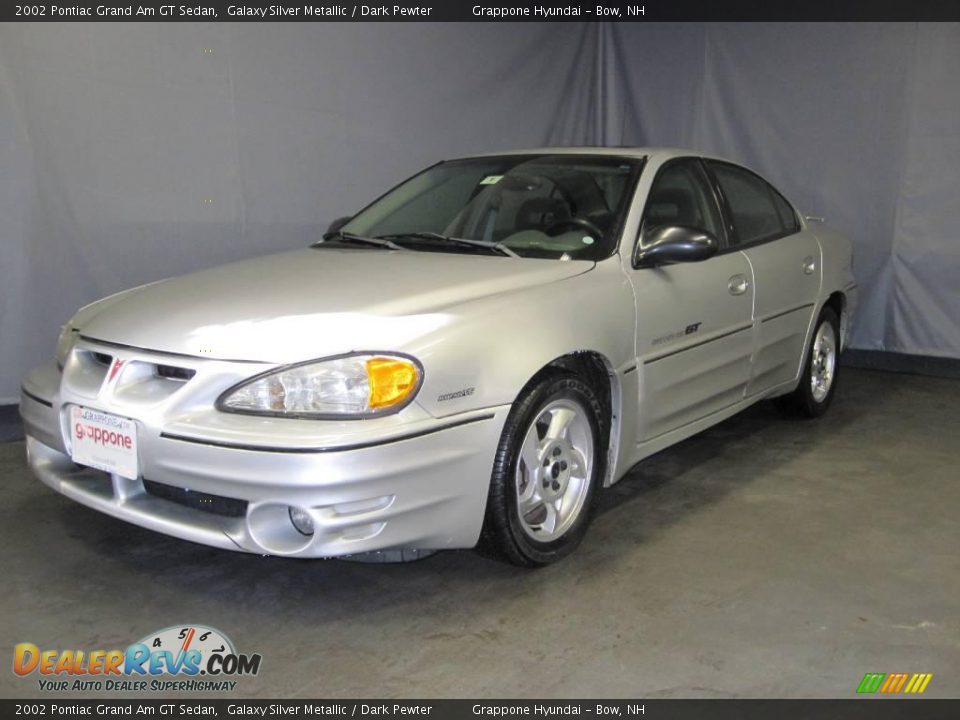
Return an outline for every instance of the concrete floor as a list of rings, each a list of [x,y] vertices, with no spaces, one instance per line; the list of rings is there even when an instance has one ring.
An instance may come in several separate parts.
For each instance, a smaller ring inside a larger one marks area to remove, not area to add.
[[[419,563],[393,566],[281,560],[213,550],[141,530],[71,503],[28,477],[21,442],[0,445],[4,500],[0,509],[0,565],[5,593],[0,594],[0,648],[10,653],[15,642],[30,641],[44,648],[121,648],[158,628],[197,621],[222,629],[242,651],[263,653],[261,675],[241,682],[234,697],[450,696],[455,697],[851,697],[864,672],[934,672],[926,696],[960,697],[960,472],[960,381],[844,369],[835,405],[817,422],[786,421],[765,403],[645,462],[603,497],[601,511],[580,551],[557,566],[528,573],[465,552],[440,554]],[[36,678],[25,680],[0,671],[0,696],[39,696]]]

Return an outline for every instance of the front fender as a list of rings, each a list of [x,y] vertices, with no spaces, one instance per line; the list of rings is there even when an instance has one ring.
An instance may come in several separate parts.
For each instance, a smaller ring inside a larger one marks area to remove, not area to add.
[[[434,416],[441,417],[461,412],[512,403],[526,383],[541,369],[559,357],[578,351],[592,351],[600,354],[615,372],[623,370],[634,361],[635,314],[633,293],[615,255],[588,272],[567,279],[470,302],[442,310],[451,316],[440,331],[419,339],[409,351],[424,364],[424,383],[418,397],[419,404]]]

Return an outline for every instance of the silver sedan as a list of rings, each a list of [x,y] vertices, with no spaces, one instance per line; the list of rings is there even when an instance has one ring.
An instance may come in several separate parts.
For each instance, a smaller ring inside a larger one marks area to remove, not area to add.
[[[510,562],[531,566],[553,562],[575,549],[586,531],[597,494],[644,458],[769,397],[792,412],[816,417],[826,410],[837,387],[837,363],[857,300],[849,241],[821,225],[811,225],[771,184],[738,164],[685,151],[654,149],[563,149],[480,156],[438,163],[396,187],[350,218],[341,219],[313,247],[240,262],[128,290],[84,307],[64,326],[53,361],[24,378],[21,402],[30,465],[40,481],[81,504],[150,529],[219,548],[293,557],[370,556],[408,558],[439,549],[482,546]]]

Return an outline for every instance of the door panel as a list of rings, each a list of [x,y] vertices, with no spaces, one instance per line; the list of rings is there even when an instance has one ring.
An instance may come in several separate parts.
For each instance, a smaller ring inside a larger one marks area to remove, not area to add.
[[[640,422],[637,440],[643,442],[727,407],[741,400],[749,377],[752,346],[753,280],[749,263],[741,252],[717,255],[707,261],[633,270],[631,277],[635,290],[638,317],[637,350],[640,374]]]
[[[795,378],[800,371],[806,336],[820,288],[821,270],[821,252],[816,238],[808,230],[743,250],[752,265],[755,281],[755,314],[758,321],[756,355],[746,395],[758,393]]]
[[[755,301],[754,310],[756,351],[746,395],[753,395],[793,379],[799,372],[806,334],[820,287],[821,269],[821,252],[817,239],[801,226],[795,209],[771,184],[751,171],[724,161],[708,160],[706,164],[723,203],[733,245],[739,247],[749,260],[755,281]]]

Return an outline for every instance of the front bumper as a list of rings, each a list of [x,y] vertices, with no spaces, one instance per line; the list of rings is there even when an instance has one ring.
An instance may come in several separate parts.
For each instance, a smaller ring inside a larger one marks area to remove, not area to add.
[[[495,451],[509,407],[505,406],[439,419],[418,416],[399,423],[396,419],[370,430],[365,421],[356,422],[348,435],[338,423],[313,422],[238,416],[226,418],[206,415],[185,399],[149,397],[150,403],[142,403],[144,393],[130,394],[97,392],[96,397],[84,396],[83,384],[72,383],[70,362],[63,374],[53,365],[32,372],[24,382],[21,404],[29,465],[41,481],[69,498],[117,518],[176,537],[224,549],[296,557],[335,557],[383,550],[467,548],[475,545],[480,534]],[[70,404],[78,404],[131,418],[136,422],[140,477],[133,480],[74,464],[69,454],[66,418]],[[290,507],[306,510],[313,522],[314,534],[305,536],[293,526],[289,514]],[[208,366],[208,377],[218,374]]]

